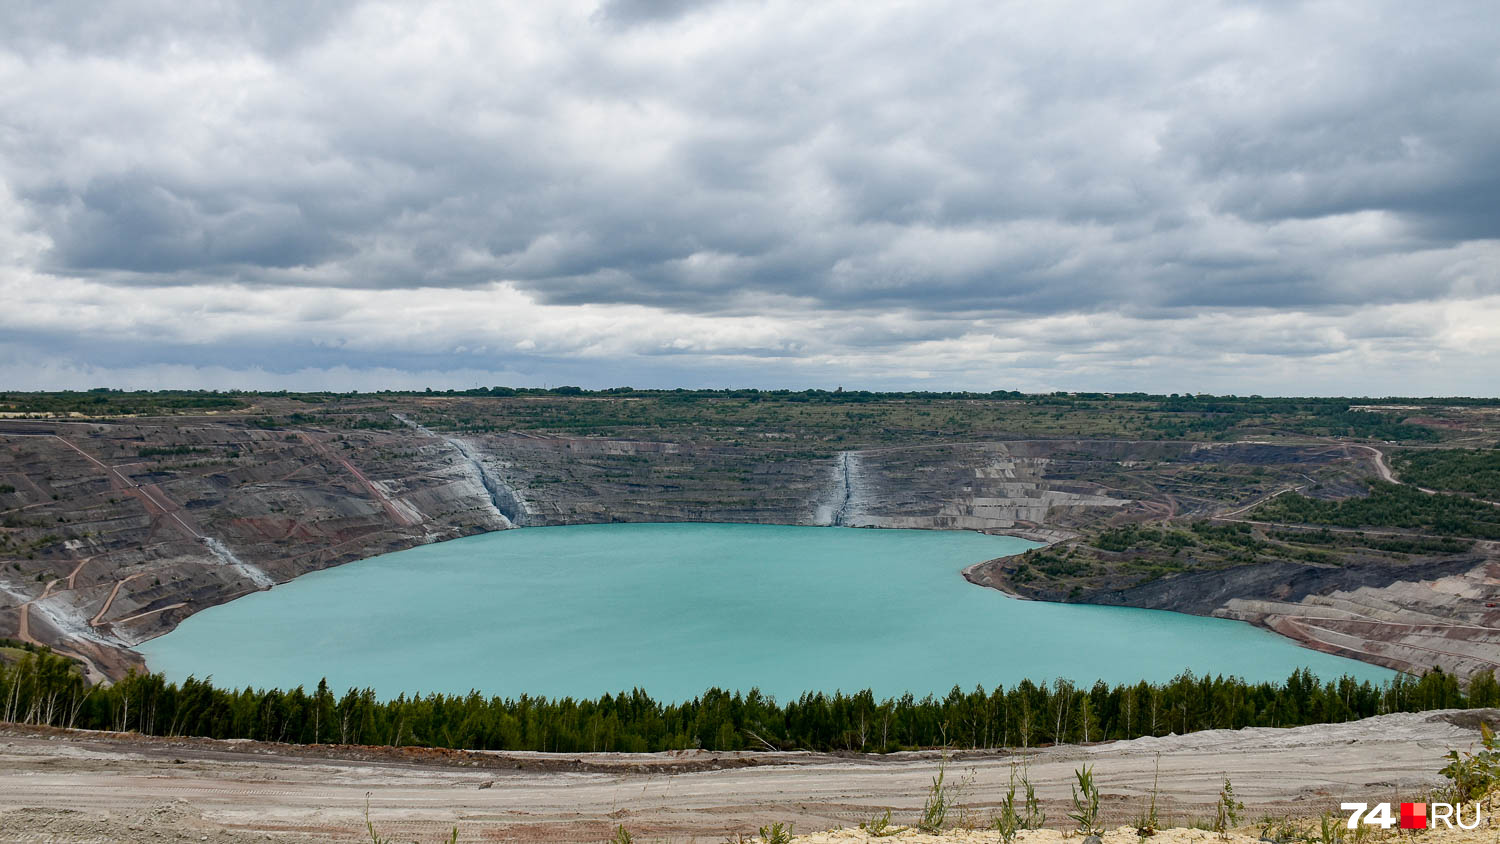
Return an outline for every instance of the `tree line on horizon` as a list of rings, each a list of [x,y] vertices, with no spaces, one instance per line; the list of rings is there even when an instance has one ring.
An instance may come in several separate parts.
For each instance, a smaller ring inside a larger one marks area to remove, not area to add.
[[[310,391],[244,389],[188,389],[128,390],[101,386],[86,390],[10,390],[0,393],[0,403],[30,397],[88,396],[105,399],[135,396],[237,396],[349,398],[390,395],[403,396],[432,395],[493,396],[502,397],[523,395],[590,396],[634,395],[696,395],[706,397],[730,397],[803,395],[808,396],[840,396],[852,399],[870,397],[884,399],[917,398],[987,399],[1111,400],[1169,402],[1176,406],[1161,409],[1190,409],[1224,412],[1229,408],[1194,403],[1252,402],[1285,407],[1286,403],[1330,402],[1343,405],[1352,401],[1459,406],[1500,406],[1500,397],[1468,396],[1277,396],[1198,393],[1151,393],[1140,391],[1115,392],[1054,390],[1030,393],[1016,390],[997,389],[989,391],[887,390],[881,391],[810,388],[805,389],[738,387],[710,388],[636,388],[628,386],[592,388],[564,385],[547,387],[505,386],[436,389],[432,387],[365,391],[314,390]]]
[[[215,390],[126,391],[104,388],[82,391],[0,393],[0,407],[11,413],[70,414],[101,417],[231,409],[249,406],[242,400],[257,397],[282,397],[316,406],[347,399],[364,400],[436,395],[482,399],[528,399],[627,398],[652,401],[660,408],[714,401],[831,406],[889,405],[894,402],[1002,402],[1066,412],[1143,414],[1138,433],[1151,432],[1158,438],[1206,437],[1229,441],[1239,429],[1271,428],[1312,436],[1352,437],[1388,441],[1437,442],[1441,436],[1433,427],[1408,421],[1403,413],[1352,409],[1355,402],[1419,402],[1469,406],[1500,406],[1500,399],[1467,397],[1433,399],[1239,396],[1235,395],[1072,392],[1024,393],[1016,390],[972,391],[895,391],[731,388],[717,389],[639,389],[626,386],[593,390],[575,386],[535,387],[494,386],[465,389],[384,390],[372,392],[314,392]],[[266,418],[271,428],[277,421]]]
[[[640,752],[691,749],[885,752],[921,748],[1018,748],[1249,727],[1287,727],[1347,721],[1387,713],[1500,705],[1500,687],[1492,673],[1480,673],[1463,689],[1455,676],[1436,669],[1419,678],[1403,674],[1379,685],[1346,676],[1324,682],[1303,668],[1283,682],[1250,683],[1237,677],[1181,675],[1166,683],[1076,685],[1065,680],[953,691],[942,697],[905,695],[879,700],[871,691],[804,694],[782,704],[756,690],[744,693],[713,689],[689,701],[660,703],[640,689],[590,699],[429,694],[381,700],[370,687],[335,694],[324,680],[313,690],[222,689],[196,677],[174,684],[159,674],[132,674],[110,686],[87,686],[73,661],[44,650],[27,653],[11,665],[0,664],[0,721],[148,734],[313,744],[377,745],[558,752]]]

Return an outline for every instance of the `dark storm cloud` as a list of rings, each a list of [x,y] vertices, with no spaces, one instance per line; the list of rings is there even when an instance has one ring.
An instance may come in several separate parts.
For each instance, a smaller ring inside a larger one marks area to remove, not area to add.
[[[1408,215],[1432,240],[1444,242],[1500,235],[1500,151],[1486,139],[1500,131],[1500,117],[1495,108],[1500,87],[1500,64],[1451,27],[1500,25],[1494,10],[1480,10],[1471,17],[1409,8],[1386,22],[1411,34],[1396,41],[1385,29],[1360,32],[1339,48],[1352,54],[1350,63],[1319,80],[1315,56],[1297,57],[1279,75],[1287,87],[1269,87],[1251,107],[1205,120],[1183,116],[1171,134],[1168,150],[1197,165],[1198,177],[1223,185],[1222,207],[1254,220],[1309,218],[1377,209]]]
[[[59,3],[23,6],[8,41],[34,65],[65,68],[66,84],[136,74],[173,92],[170,62],[209,67],[189,102],[146,97],[90,119],[28,120],[26,97],[5,145],[15,164],[10,176],[54,243],[50,266],[143,284],[185,273],[246,283],[461,287],[503,277],[520,281],[549,302],[645,302],[707,312],[726,306],[725,295],[756,290],[825,302],[1057,313],[1088,299],[1099,306],[1312,305],[1431,297],[1432,285],[1351,290],[1326,282],[1339,251],[1286,250],[1256,233],[1277,222],[1386,211],[1430,248],[1497,234],[1497,68],[1482,32],[1498,16],[1482,3],[1436,16],[1401,4],[1322,11],[1295,5],[1226,4],[1184,17],[1120,18],[1085,8],[1075,30],[1067,15],[981,6],[834,14],[755,6],[615,0],[594,11],[609,22],[675,24],[691,11],[724,18],[725,44],[673,44],[691,31],[608,34],[580,22],[553,32],[537,20],[457,20],[442,6],[419,12],[346,4],[114,5],[96,16]],[[1233,227],[1257,243],[1216,254],[1202,243]],[[138,142],[120,154],[77,161],[78,145],[120,146],[116,133]],[[71,68],[43,48],[54,42],[76,54]],[[202,134],[182,146],[175,129]]]
[[[600,18],[614,24],[626,26],[644,23],[671,21],[695,9],[710,5],[718,0],[608,0],[600,6],[597,13]]]
[[[338,238],[315,230],[296,202],[257,201],[244,197],[225,205],[223,197],[180,195],[163,185],[127,176],[93,181],[76,197],[79,208],[71,213],[67,225],[58,227],[57,253],[66,267],[83,270],[119,269],[144,274],[169,274],[184,270],[212,270],[223,266],[244,265],[274,269],[317,263],[349,251]]]

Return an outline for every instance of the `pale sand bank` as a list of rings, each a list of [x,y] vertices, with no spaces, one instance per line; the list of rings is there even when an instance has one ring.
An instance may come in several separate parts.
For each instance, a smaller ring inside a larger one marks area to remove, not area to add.
[[[724,842],[779,820],[804,833],[838,829],[805,842],[862,840],[857,824],[891,809],[896,824],[914,822],[939,761],[933,753],[860,756],[777,754],[750,766],[743,757],[722,759],[717,768],[667,774],[660,765],[689,761],[712,767],[717,754],[699,752],[641,757],[613,754],[493,754],[493,764],[428,752],[386,753],[241,742],[148,739],[107,734],[64,734],[0,727],[0,841],[199,840],[365,841],[365,805],[381,834],[399,841],[440,842],[457,825],[461,841],[603,842],[622,823],[638,842]],[[1478,744],[1478,718],[1500,722],[1500,711],[1396,714],[1344,724],[1209,732],[1097,745],[1034,750],[1025,756],[1052,827],[1064,827],[1072,772],[1081,764],[1094,765],[1107,825],[1128,823],[1150,791],[1159,754],[1162,824],[1176,826],[1210,815],[1224,777],[1230,777],[1252,823],[1264,815],[1308,818],[1337,808],[1341,800],[1419,800],[1443,782],[1437,773],[1449,748],[1472,749]],[[1005,793],[1014,753],[959,754],[949,765],[950,777],[966,782],[962,804],[975,822],[984,824]],[[999,841],[996,833],[959,833],[950,838],[895,837],[888,841]],[[1038,831],[1019,844],[1045,844],[1065,838],[1059,831]],[[1493,828],[1488,835],[1453,841],[1498,844]],[[1180,842],[1205,840],[1201,831],[1188,830]],[[1179,844],[1179,838],[1158,836],[1152,844]],[[1130,839],[1106,838],[1106,844],[1132,844]]]

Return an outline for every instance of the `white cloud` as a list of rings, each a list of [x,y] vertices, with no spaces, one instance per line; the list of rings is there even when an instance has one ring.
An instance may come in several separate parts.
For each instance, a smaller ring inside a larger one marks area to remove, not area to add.
[[[1439,13],[1402,3],[1055,4],[703,2],[632,0],[503,5],[226,3],[217,13],[143,0],[94,11],[60,1],[20,5],[0,40],[0,315],[9,385],[151,375],[205,382],[432,377],[502,373],[523,381],[804,384],[1207,389],[1241,392],[1404,392],[1475,392],[1494,393],[1494,299],[1500,292],[1500,75],[1487,34],[1500,28],[1494,4],[1458,2]]]

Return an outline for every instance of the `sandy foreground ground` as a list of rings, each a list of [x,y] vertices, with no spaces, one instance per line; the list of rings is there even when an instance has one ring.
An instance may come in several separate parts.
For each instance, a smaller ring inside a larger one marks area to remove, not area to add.
[[[639,755],[454,754],[300,747],[259,743],[164,739],[0,726],[0,841],[367,841],[365,810],[381,835],[396,841],[440,842],[457,826],[460,841],[584,842],[605,840],[620,824],[639,842],[730,841],[775,821],[792,824],[805,842],[862,841],[865,833],[851,829],[891,808],[895,824],[914,821],[940,761],[935,753],[843,757],[823,754],[728,754],[701,752]],[[1130,822],[1151,789],[1159,758],[1162,825],[1179,827],[1208,816],[1226,775],[1246,807],[1247,824],[1268,816],[1314,817],[1345,802],[1424,800],[1449,749],[1477,749],[1479,719],[1500,724],[1500,710],[1389,715],[1346,724],[1201,733],[1013,753],[955,753],[948,764],[947,781],[959,789],[961,807],[951,817],[985,825],[1003,795],[1014,761],[1024,759],[1048,812],[1048,827],[1063,828],[1072,773],[1081,764],[1093,765],[1109,826]],[[997,841],[996,833],[958,833],[942,839],[911,834],[880,841]],[[1158,835],[1152,844],[1185,844],[1214,836],[1187,829]],[[1054,829],[1031,832],[1020,844],[1060,844],[1064,837]],[[1134,843],[1135,836],[1114,831],[1105,844]],[[1487,827],[1472,841],[1500,842],[1496,829]]]
[[[857,842],[893,842],[897,844],[995,844],[1001,840],[996,832],[984,830],[956,830],[934,835],[903,831],[892,836],[872,837],[859,829],[846,829],[795,837],[794,844],[853,844]],[[1192,828],[1163,829],[1143,841],[1134,828],[1126,826],[1107,831],[1102,837],[1103,844],[1265,844],[1258,829],[1254,825],[1221,836],[1215,832]],[[1494,844],[1500,834],[1500,823],[1490,821],[1473,830],[1440,830],[1420,832],[1420,844]],[[1053,829],[1042,829],[1017,833],[1014,844],[1082,844],[1082,836]],[[1396,844],[1404,840],[1411,841],[1410,833],[1375,831],[1368,840],[1370,844]],[[1304,824],[1302,832],[1317,840],[1319,832],[1316,825]],[[1351,834],[1341,827],[1336,831],[1340,838]]]

